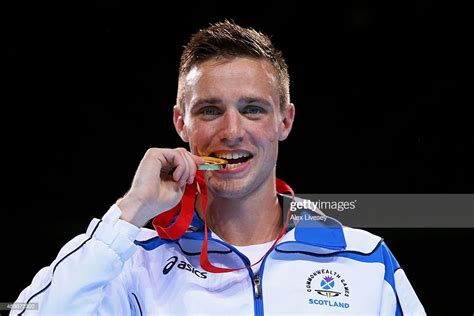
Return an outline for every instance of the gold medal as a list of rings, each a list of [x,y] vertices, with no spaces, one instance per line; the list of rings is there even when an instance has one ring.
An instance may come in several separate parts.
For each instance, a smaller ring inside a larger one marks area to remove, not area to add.
[[[219,170],[224,168],[224,167],[228,162],[227,160],[219,158],[214,157],[202,156],[202,157],[205,161],[206,162],[202,165],[198,165],[198,170]]]

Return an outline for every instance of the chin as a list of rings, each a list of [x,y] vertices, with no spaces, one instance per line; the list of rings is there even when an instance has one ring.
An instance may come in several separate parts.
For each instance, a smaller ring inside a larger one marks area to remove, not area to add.
[[[239,198],[247,196],[252,189],[253,189],[252,182],[248,181],[244,179],[239,179],[225,180],[217,179],[210,177],[208,184],[208,189],[212,191],[216,196],[223,198]]]

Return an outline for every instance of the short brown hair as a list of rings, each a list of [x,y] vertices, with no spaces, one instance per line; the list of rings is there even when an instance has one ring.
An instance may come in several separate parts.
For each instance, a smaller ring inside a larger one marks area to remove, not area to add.
[[[213,58],[220,57],[228,58],[237,57],[250,57],[267,60],[274,67],[277,77],[279,88],[281,111],[289,105],[289,80],[288,67],[281,51],[275,47],[268,36],[252,28],[245,28],[240,26],[229,20],[224,21],[212,24],[208,27],[200,30],[192,36],[188,43],[184,46],[184,50],[181,56],[179,71],[179,81],[181,85],[184,78],[193,67]],[[183,87],[178,87],[178,103],[184,114],[184,94]]]

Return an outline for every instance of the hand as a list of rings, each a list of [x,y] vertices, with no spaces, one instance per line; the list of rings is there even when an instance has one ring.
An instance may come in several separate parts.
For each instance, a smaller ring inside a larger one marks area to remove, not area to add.
[[[121,219],[125,220],[139,227],[143,226],[150,220],[156,216],[176,206],[181,199],[185,188],[186,183],[193,184],[198,166],[205,162],[202,158],[191,153],[184,148],[169,149],[155,148],[151,148],[145,154],[139,165],[134,177],[130,190],[126,193],[124,197],[118,200],[117,204],[122,211]]]

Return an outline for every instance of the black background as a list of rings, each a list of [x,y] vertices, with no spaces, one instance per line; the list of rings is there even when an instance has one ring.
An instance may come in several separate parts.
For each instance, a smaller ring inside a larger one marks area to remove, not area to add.
[[[0,302],[14,301],[22,289],[28,285],[37,271],[51,262],[63,244],[85,230],[91,217],[99,217],[128,189],[136,167],[147,148],[183,146],[172,125],[172,109],[175,99],[179,53],[191,34],[213,22],[227,18],[270,34],[287,59],[291,78],[291,98],[296,107],[296,121],[290,138],[281,144],[278,173],[298,193],[473,193],[472,138],[471,119],[466,109],[474,103],[466,92],[472,76],[467,49],[472,34],[462,14],[468,9],[443,2],[422,1],[392,2],[357,1],[331,4],[290,2],[280,5],[273,3],[205,1],[188,4],[177,2],[141,6],[121,1],[98,1],[75,6],[34,5],[18,4],[5,10],[7,52],[4,75],[6,84],[1,113],[3,190],[1,208],[3,269]],[[449,315],[472,314],[472,303],[465,299],[472,296],[471,248],[472,229],[423,228],[413,229],[367,229],[383,236],[404,269],[429,314]],[[310,162],[302,165],[302,156]]]

